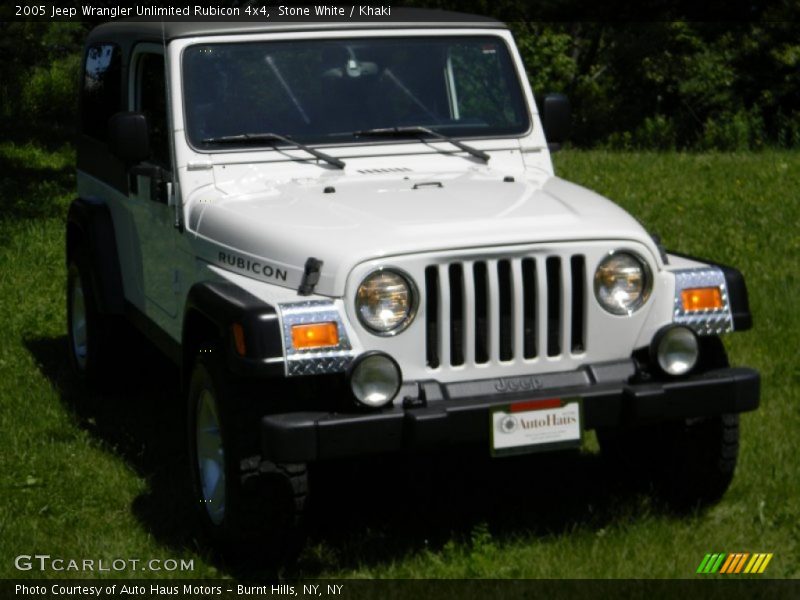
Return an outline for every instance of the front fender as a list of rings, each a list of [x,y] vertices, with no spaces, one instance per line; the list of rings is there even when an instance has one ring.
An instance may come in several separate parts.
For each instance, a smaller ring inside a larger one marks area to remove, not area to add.
[[[201,344],[205,342],[217,341],[220,345],[230,370],[240,376],[284,376],[285,372],[282,339],[277,311],[274,307],[230,282],[202,282],[193,285],[188,294],[183,321],[183,365],[190,365]],[[243,355],[237,350],[233,327],[240,326],[243,334],[245,351]]]
[[[100,313],[122,315],[125,310],[125,302],[123,285],[113,220],[108,206],[101,200],[90,198],[78,198],[70,204],[67,219],[66,254],[67,264],[80,249],[86,253],[91,271],[91,282]]]

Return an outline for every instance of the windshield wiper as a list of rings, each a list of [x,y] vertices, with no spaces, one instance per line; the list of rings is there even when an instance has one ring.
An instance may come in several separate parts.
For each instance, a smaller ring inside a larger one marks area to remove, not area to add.
[[[377,128],[353,132],[353,136],[360,137],[372,136],[377,137],[415,137],[428,136],[443,140],[476,157],[487,162],[491,159],[489,154],[466,144],[458,140],[423,126],[406,126],[404,127]]]
[[[274,133],[269,132],[267,133],[248,133],[206,138],[201,141],[205,144],[257,144],[275,142],[282,142],[301,150],[340,169],[345,169],[345,162],[337,158],[291,139],[287,137]]]

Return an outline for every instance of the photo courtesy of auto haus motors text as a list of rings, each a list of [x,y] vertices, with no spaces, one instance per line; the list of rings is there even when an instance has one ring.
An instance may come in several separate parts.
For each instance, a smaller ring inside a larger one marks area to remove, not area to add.
[[[134,582],[108,584],[100,583],[86,585],[65,583],[32,585],[17,583],[14,587],[14,595],[18,597],[117,598],[148,598],[152,597],[211,598],[217,597],[246,598],[266,596],[275,597],[343,597],[346,584],[280,584],[258,585],[233,584],[221,585],[211,583],[173,584],[166,583],[158,584],[142,584]]]

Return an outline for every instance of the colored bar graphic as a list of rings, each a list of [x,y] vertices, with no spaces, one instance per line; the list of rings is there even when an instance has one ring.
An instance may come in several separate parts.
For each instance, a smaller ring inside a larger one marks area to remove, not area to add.
[[[741,552],[728,554],[724,553],[707,553],[697,568],[696,573],[701,574],[762,574],[766,569],[773,556],[773,553],[753,553]]]
[[[735,573],[739,574],[744,566],[745,562],[750,555],[749,553],[744,553],[741,559],[738,563],[736,568]]]
[[[728,573],[729,574],[734,573],[742,559],[743,555],[742,553],[736,553],[736,557],[729,568]]]
[[[710,560],[712,555],[709,553],[707,553],[701,562],[696,571],[696,573],[703,573],[705,572],[705,568],[708,563]]]
[[[726,573],[730,567],[732,562],[733,562],[737,555],[735,554],[729,554],[727,558],[721,568],[720,573]]]
[[[713,567],[719,556],[720,555],[716,553],[709,555],[709,559],[704,568],[702,572],[705,573],[710,573]]]
[[[763,573],[771,560],[774,554],[770,553],[766,555],[766,556],[758,571],[759,574]]]
[[[758,570],[766,557],[766,554],[757,554],[757,559],[753,566],[751,570],[752,573],[758,573]]]
[[[763,555],[757,553],[752,555],[752,557],[746,567],[744,571],[745,574],[751,573],[755,565],[756,569],[758,565],[763,559]]]
[[[706,574],[714,572],[713,569],[718,560],[721,555],[716,553],[709,555],[709,558],[702,572]]]
[[[741,555],[740,553],[734,553],[729,555],[729,558],[723,566],[719,572],[722,574],[726,574],[732,572],[738,562]]]
[[[717,573],[726,555],[724,553],[720,553],[716,561],[712,567],[709,572],[712,573]]]

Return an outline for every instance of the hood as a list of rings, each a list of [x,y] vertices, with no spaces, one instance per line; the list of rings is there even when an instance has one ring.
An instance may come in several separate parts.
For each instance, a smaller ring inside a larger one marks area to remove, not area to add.
[[[652,248],[652,241],[636,220],[612,202],[584,188],[555,177],[534,174],[512,181],[504,180],[503,174],[489,171],[454,174],[394,174],[390,176],[346,175],[323,182],[295,180],[273,185],[260,192],[234,193],[191,204],[189,227],[207,247],[205,253],[212,262],[289,287],[297,288],[307,259],[311,256],[323,261],[317,294],[342,296],[349,271],[358,263],[382,257],[480,247],[591,239],[620,239],[638,241]]]

